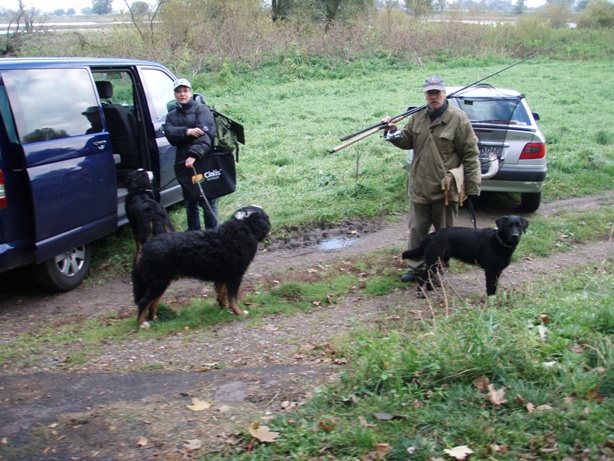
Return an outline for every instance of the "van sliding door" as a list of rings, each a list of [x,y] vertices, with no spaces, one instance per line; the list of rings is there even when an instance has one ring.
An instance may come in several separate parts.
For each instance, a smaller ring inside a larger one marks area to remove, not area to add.
[[[42,262],[70,249],[89,242],[113,232],[117,225],[117,181],[109,134],[101,121],[102,113],[89,69],[38,69],[5,70],[3,77],[17,127],[19,138],[24,151],[26,166],[32,193],[36,246],[36,262]]]

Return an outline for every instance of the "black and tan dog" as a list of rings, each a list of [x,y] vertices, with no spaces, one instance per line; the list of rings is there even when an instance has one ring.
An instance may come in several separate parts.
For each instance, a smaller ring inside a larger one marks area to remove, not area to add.
[[[133,232],[138,253],[142,245],[156,235],[170,232],[174,232],[174,228],[165,209],[160,203],[156,201],[153,194],[152,185],[153,174],[143,169],[139,169],[129,173],[126,180],[128,191],[125,202],[126,214]]]
[[[132,275],[135,302],[138,306],[138,316],[137,320],[139,327],[149,327],[148,321],[155,320],[160,299],[173,280],[185,277],[214,282],[217,302],[222,307],[227,307],[236,315],[243,315],[243,311],[238,307],[238,293],[243,276],[256,254],[259,242],[263,241],[270,231],[269,218],[262,208],[255,206],[249,206],[236,211],[232,217],[216,229],[171,233],[156,236],[142,246],[140,254],[136,254]]]
[[[429,234],[417,248],[403,252],[402,259],[417,259],[424,258],[426,268],[418,278],[418,294],[422,293],[422,288],[425,284],[428,291],[432,290],[432,280],[435,280],[440,267],[448,262],[452,258],[458,259],[466,263],[480,266],[484,269],[486,278],[486,290],[488,296],[495,294],[500,276],[505,268],[510,264],[512,256],[520,240],[521,236],[526,230],[529,224],[526,219],[518,216],[504,216],[496,220],[497,229],[477,229],[462,227],[454,227],[444,228]]]

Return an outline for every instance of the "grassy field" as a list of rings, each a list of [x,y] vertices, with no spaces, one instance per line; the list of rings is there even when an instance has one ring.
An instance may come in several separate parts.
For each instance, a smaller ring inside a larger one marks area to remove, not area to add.
[[[378,133],[334,154],[328,152],[340,143],[340,137],[376,123],[386,114],[396,115],[405,111],[408,106],[423,104],[421,86],[425,77],[438,72],[449,85],[466,85],[509,65],[510,61],[491,62],[487,65],[476,62],[457,62],[419,67],[377,66],[370,60],[316,76],[298,79],[296,66],[315,72],[310,66],[297,58],[295,64],[283,63],[248,74],[222,73],[210,81],[204,76],[194,79],[195,90],[206,94],[208,103],[245,124],[247,142],[239,154],[237,192],[218,200],[218,213],[223,221],[241,206],[258,203],[269,213],[272,223],[271,239],[327,223],[337,223],[347,218],[356,219],[391,216],[407,210],[405,152],[385,143]],[[548,201],[593,194],[612,189],[614,173],[614,114],[605,107],[603,97],[613,85],[610,77],[614,72],[614,62],[566,62],[542,60],[523,63],[489,80],[491,85],[514,88],[525,93],[532,109],[541,115],[540,125],[548,140],[547,156],[550,167],[542,201]],[[128,267],[133,243],[125,228],[117,235],[96,244],[94,267]],[[185,229],[185,211],[178,205],[170,213],[178,229]],[[501,214],[514,212],[515,197],[501,196]]]
[[[198,89],[206,94],[208,102],[244,123],[246,128],[247,143],[240,154],[238,192],[220,201],[220,215],[226,216],[238,207],[251,203],[262,204],[271,215],[275,235],[282,227],[384,215],[407,209],[406,191],[405,153],[383,142],[379,133],[334,154],[328,151],[340,143],[339,137],[378,122],[385,114],[394,115],[404,112],[408,105],[423,105],[421,86],[426,76],[437,73],[450,85],[466,85],[509,65],[508,60],[484,65],[478,62],[433,64],[422,67],[399,68],[390,66],[379,70],[376,66],[347,70],[348,78],[341,69],[318,78],[297,79],[295,66],[303,66],[309,73],[309,63],[284,63],[273,73],[217,76],[225,83],[208,82],[203,78]],[[556,62],[544,60],[526,62],[488,80],[491,85],[514,88],[526,94],[533,110],[541,115],[540,125],[548,140],[549,175],[544,192],[545,201],[595,193],[611,188],[614,169],[614,114],[599,105],[611,84],[608,80],[614,71],[613,62]],[[284,79],[285,67],[293,68],[291,75]]]

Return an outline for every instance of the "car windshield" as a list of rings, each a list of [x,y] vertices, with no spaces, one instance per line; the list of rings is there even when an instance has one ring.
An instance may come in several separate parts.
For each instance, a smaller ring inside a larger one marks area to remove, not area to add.
[[[452,97],[450,101],[465,112],[473,124],[489,124],[512,125],[530,125],[530,119],[524,106],[520,104],[522,97],[478,97],[460,96],[458,97]]]

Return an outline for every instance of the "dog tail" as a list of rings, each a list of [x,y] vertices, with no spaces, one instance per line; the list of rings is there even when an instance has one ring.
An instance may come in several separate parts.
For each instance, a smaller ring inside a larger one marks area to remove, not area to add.
[[[137,306],[146,293],[146,285],[144,281],[140,271],[139,258],[140,254],[138,252],[135,258],[132,273],[132,281],[133,287],[134,301]]]
[[[166,216],[165,219],[161,221],[157,221],[152,224],[152,236],[166,233],[175,232],[175,230],[170,220]]]
[[[413,249],[404,251],[402,254],[402,259],[417,259],[423,257],[425,251],[427,240],[423,239],[419,246]]]

